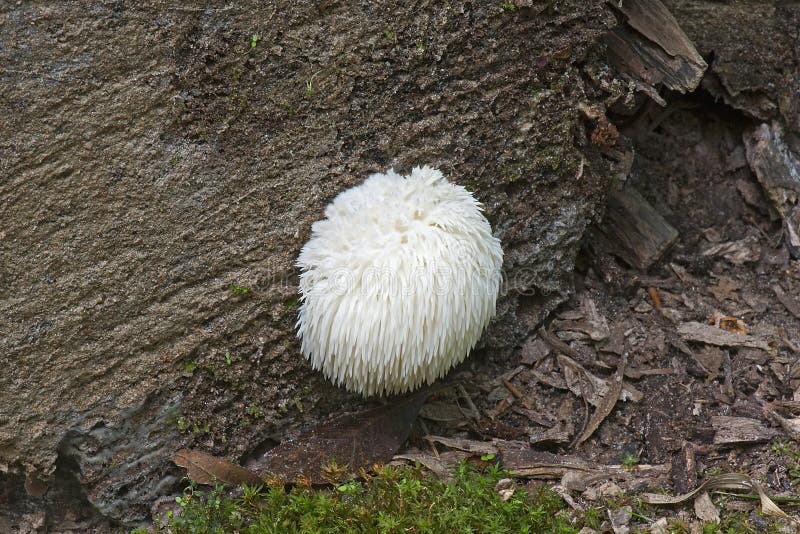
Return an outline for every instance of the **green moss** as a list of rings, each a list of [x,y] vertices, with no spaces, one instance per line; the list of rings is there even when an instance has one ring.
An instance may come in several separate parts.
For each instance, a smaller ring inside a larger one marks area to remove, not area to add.
[[[630,504],[639,527],[633,527],[633,532],[648,532],[647,526],[659,517],[672,515],[663,508],[645,504],[634,497],[622,495],[581,512],[570,509],[558,494],[544,485],[530,493],[519,489],[506,501],[501,500],[495,488],[500,479],[508,477],[509,473],[495,466],[480,471],[463,462],[457,468],[452,481],[444,483],[418,468],[380,467],[361,481],[348,477],[346,467],[331,464],[325,467],[325,478],[333,485],[326,489],[314,489],[308,484],[298,484],[288,492],[279,484],[269,487],[244,487],[239,497],[232,498],[220,487],[208,489],[191,486],[176,501],[181,507],[180,514],[168,515],[168,525],[155,525],[155,533],[195,534],[237,532],[251,534],[317,532],[373,533],[437,532],[526,533],[577,533],[584,527],[599,529],[607,517],[607,510]],[[704,523],[703,534],[727,534],[757,532],[780,533],[780,522],[753,513],[726,511],[719,523]],[[669,521],[668,532],[689,533],[690,529],[686,522],[674,518]],[[717,502],[724,512],[725,502]]]
[[[549,170],[554,172],[559,169],[565,156],[565,150],[562,146],[552,145],[540,151],[537,155],[533,163],[535,167],[545,171]]]
[[[494,488],[497,482],[509,474],[500,469],[492,468],[481,472],[463,463],[458,468],[452,481],[446,484],[414,468],[385,467],[363,481],[350,479],[329,489],[318,490],[297,486],[287,493],[282,487],[268,488],[245,488],[240,498],[228,498],[219,487],[208,492],[191,486],[178,501],[182,512],[169,518],[168,531],[178,534],[191,533],[241,532],[250,534],[306,532],[520,532],[575,533],[584,525],[581,519],[574,517],[558,495],[543,487],[532,496],[519,489],[506,501],[502,501]],[[164,528],[157,527],[157,532],[167,532]]]
[[[501,11],[512,12],[516,11],[517,7],[515,3],[512,1],[505,1],[500,4],[500,9]]]
[[[634,470],[638,465],[640,460],[637,456],[633,454],[629,453],[623,457],[621,464],[623,468],[630,470]]]
[[[229,287],[229,290],[233,296],[242,297],[248,296],[251,292],[251,289],[246,287],[235,284],[231,284]]]
[[[184,371],[190,374],[191,374],[198,368],[198,364],[193,360],[189,360],[182,363],[181,365]]]
[[[790,479],[794,486],[800,485],[800,448],[788,441],[784,440],[776,440],[770,444],[770,450],[772,454],[782,460],[786,467]]]
[[[259,418],[263,417],[264,413],[263,412],[257,405],[253,404],[249,404],[247,407],[247,414],[255,418]]]

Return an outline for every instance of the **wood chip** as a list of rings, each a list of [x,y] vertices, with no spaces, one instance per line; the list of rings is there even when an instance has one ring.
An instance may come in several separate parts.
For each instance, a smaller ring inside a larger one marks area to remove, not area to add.
[[[715,431],[713,443],[718,446],[740,445],[766,442],[782,435],[779,430],[768,428],[759,421],[755,419],[741,417],[719,416],[712,416],[711,423]]]
[[[618,68],[628,73],[643,84],[650,86],[661,84],[681,93],[693,91],[700,82],[707,65],[669,10],[658,0],[640,0],[636,2],[609,2],[611,8],[618,9],[625,21],[605,36],[604,40],[609,48],[610,59]],[[656,101],[662,100],[655,95]]]
[[[678,326],[677,330],[679,335],[685,340],[689,341],[700,342],[712,345],[730,347],[745,347],[756,348],[768,351],[771,350],[768,343],[751,335],[743,334],[737,334],[723,330],[714,326],[696,322],[688,322]]]
[[[609,195],[605,217],[601,224],[591,231],[589,239],[593,241],[596,247],[619,258],[630,266],[643,271],[647,270],[662,257],[677,240],[678,233],[638,192],[631,188],[627,188]]]
[[[800,161],[787,143],[784,130],[780,122],[776,121],[770,124],[763,123],[755,127],[749,132],[745,132],[743,136],[745,143],[747,160],[773,206],[783,218],[788,216],[800,191],[800,175],[797,171],[800,166]]]

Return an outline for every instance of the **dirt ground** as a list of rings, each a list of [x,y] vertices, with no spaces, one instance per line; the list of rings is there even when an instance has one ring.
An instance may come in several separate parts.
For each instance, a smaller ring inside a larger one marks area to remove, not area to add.
[[[632,139],[637,158],[628,186],[637,189],[680,234],[672,249],[645,274],[618,262],[598,257],[588,239],[575,274],[576,295],[552,316],[546,327],[557,342],[547,342],[547,332],[532,335],[518,351],[516,362],[494,362],[488,353],[473,359],[472,368],[462,373],[470,397],[480,413],[476,421],[454,417],[447,403],[464,404],[463,396],[436,401],[423,408],[423,422],[432,434],[442,433],[455,437],[529,442],[534,450],[570,455],[601,466],[627,464],[662,467],[642,476],[637,487],[624,486],[629,491],[663,488],[677,494],[691,491],[703,480],[720,473],[747,473],[760,483],[771,496],[795,496],[800,482],[797,460],[786,448],[798,435],[786,421],[798,413],[800,397],[800,306],[800,262],[792,261],[783,243],[782,231],[747,164],[742,133],[752,122],[702,91],[690,96],[675,96],[667,108],[651,107],[621,126],[621,131]],[[586,442],[571,446],[595,410],[586,400],[591,395],[579,385],[573,388],[570,370],[577,361],[588,373],[602,380],[612,379],[623,355],[627,359],[626,380],[641,396],[617,404]],[[688,323],[747,333],[755,346],[716,346],[685,334]],[[621,490],[596,487],[614,478],[603,476],[571,494],[586,503],[621,494]],[[690,506],[663,509],[664,516],[698,520]],[[720,512],[757,510],[757,504],[733,499]],[[415,443],[421,451],[431,451],[424,439]],[[521,464],[514,458],[505,466],[513,470]],[[648,523],[634,520],[631,527],[644,528]],[[558,339],[569,345],[558,351]]]

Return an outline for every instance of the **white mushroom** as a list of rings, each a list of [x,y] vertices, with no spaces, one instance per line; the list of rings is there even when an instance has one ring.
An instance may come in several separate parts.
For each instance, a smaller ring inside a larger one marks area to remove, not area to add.
[[[440,171],[427,166],[414,168],[409,176],[401,176],[391,169],[384,174],[373,174],[362,184],[340,193],[326,209],[324,219],[313,224],[311,237],[299,254],[301,304],[297,326],[304,356],[335,383],[363,395],[403,393],[440,378],[469,354],[494,315],[501,279],[502,249],[476,199],[465,188],[448,182]]]

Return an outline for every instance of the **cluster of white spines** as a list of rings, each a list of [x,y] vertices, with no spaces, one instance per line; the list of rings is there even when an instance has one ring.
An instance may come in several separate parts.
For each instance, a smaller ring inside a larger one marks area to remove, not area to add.
[[[405,178],[391,170],[384,174],[373,174],[362,184],[340,193],[326,209],[326,218],[313,224],[311,237],[299,255],[301,303],[297,325],[304,355],[333,382],[365,395],[401,393],[434,381],[467,356],[494,315],[501,280],[502,250],[476,200],[465,188],[448,182],[439,171],[426,166],[416,168]]]

